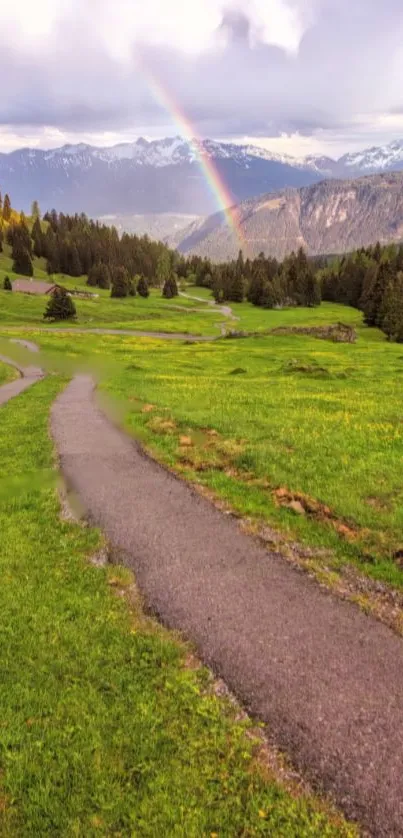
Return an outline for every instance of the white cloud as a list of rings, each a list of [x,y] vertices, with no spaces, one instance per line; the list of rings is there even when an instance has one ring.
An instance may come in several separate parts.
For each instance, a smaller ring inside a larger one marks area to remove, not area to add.
[[[34,43],[49,35],[53,26],[71,13],[73,4],[77,19],[102,41],[105,47],[113,57],[124,60],[130,57],[134,41],[156,45],[161,44],[190,53],[198,53],[212,46],[224,12],[231,9],[247,15],[251,23],[251,39],[279,46],[291,51],[297,49],[304,30],[304,16],[291,0],[250,0],[246,9],[243,0],[114,0],[108,3],[101,0],[84,0],[74,3],[63,0],[20,0],[15,3],[2,3],[0,9],[0,25],[16,35],[21,35]]]

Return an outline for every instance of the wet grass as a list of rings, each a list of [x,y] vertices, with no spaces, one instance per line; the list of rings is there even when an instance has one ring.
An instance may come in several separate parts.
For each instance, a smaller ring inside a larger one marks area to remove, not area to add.
[[[254,745],[230,709],[210,690],[206,673],[184,667],[186,647],[144,617],[138,605],[130,610],[123,593],[132,590],[132,578],[126,570],[94,567],[87,558],[101,546],[97,531],[62,521],[54,483],[54,457],[48,429],[49,409],[64,381],[50,376],[1,408],[0,474],[0,638],[2,669],[0,688],[0,834],[6,836],[177,836],[232,836],[237,835],[320,836],[353,835],[352,831],[311,798],[289,794],[254,758]],[[139,356],[132,343],[126,349],[129,357]]]

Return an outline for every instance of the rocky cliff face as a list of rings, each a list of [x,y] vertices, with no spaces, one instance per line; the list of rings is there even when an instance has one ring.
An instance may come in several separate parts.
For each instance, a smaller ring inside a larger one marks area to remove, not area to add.
[[[379,240],[384,243],[403,239],[403,173],[392,173],[344,181],[330,180],[296,190],[290,189],[249,200],[239,205],[238,212],[241,245],[248,256],[255,256],[262,251],[280,259],[302,245],[312,255],[349,251],[360,246],[367,246]],[[197,253],[222,261],[236,255],[239,243],[229,231],[223,214],[216,214],[203,221],[195,224],[186,230],[181,241],[176,243],[182,253]]]

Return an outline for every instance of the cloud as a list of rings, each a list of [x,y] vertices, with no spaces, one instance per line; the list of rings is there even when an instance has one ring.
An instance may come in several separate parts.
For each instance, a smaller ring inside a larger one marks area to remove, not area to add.
[[[401,80],[403,69],[403,5],[400,0],[269,0],[250,0],[246,8],[243,0],[149,0],[142,4],[129,0],[114,0],[114,4],[93,0],[38,0],[21,2],[0,10],[0,49],[7,76],[0,99],[0,125],[4,139],[6,125],[13,136],[69,136],[114,135],[144,132],[150,135],[178,129],[164,103],[169,97],[202,135],[226,137],[277,137],[283,134],[310,136],[328,132],[354,137],[364,124],[366,134],[376,134],[383,114],[401,114]],[[163,97],[156,95],[153,80],[166,89]]]

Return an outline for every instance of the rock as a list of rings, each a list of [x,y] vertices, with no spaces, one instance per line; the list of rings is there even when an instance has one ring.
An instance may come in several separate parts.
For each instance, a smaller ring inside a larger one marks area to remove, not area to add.
[[[295,500],[288,504],[287,503],[287,508],[291,509],[294,512],[299,515],[303,515],[307,514],[301,502]]]

